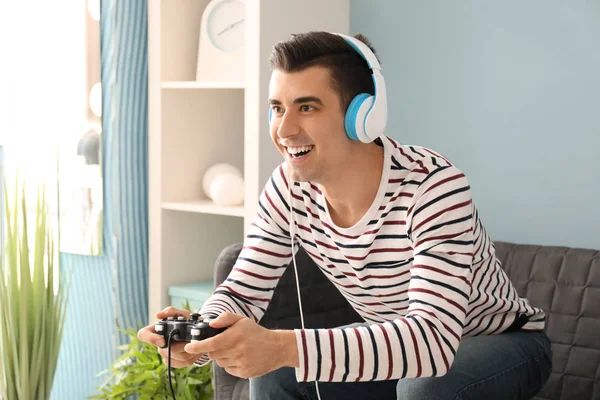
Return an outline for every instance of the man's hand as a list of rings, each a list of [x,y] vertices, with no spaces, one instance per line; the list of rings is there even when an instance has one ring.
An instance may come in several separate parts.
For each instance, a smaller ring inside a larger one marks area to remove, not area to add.
[[[201,358],[202,354],[195,354],[186,352],[184,348],[187,342],[179,342],[171,341],[171,366],[177,368],[187,367],[193,365],[195,361]],[[166,343],[164,338],[160,335],[156,333],[154,324],[153,324],[139,330],[137,337],[140,340],[159,347],[165,346]],[[156,319],[163,319],[172,316],[184,316],[187,320],[190,316],[190,312],[184,309],[179,309],[172,307],[168,307],[164,310],[156,313]],[[158,351],[162,357],[166,365],[168,361],[168,348],[159,348]]]
[[[250,319],[236,314],[226,312],[210,323],[210,327],[219,328],[230,327],[227,330],[211,338],[194,343],[190,343],[185,346],[185,351],[189,353],[191,357],[206,353],[230,374],[242,378],[253,378],[262,376],[272,371],[285,366],[299,366],[296,340],[294,331],[272,331],[260,326]]]

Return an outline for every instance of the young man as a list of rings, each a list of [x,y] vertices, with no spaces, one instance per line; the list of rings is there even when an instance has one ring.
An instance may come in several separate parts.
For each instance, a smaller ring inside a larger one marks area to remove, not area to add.
[[[386,126],[372,121],[352,123],[363,116],[354,110],[365,95],[352,102],[361,93],[375,94],[374,118],[386,118],[380,112],[386,96],[383,79],[368,67],[377,64],[372,47],[362,35],[354,36],[370,47],[363,51],[349,38],[321,31],[298,35],[275,46],[271,57],[272,75],[269,92],[271,138],[285,160],[275,171],[261,194],[259,212],[232,273],[200,310],[202,316],[216,318],[210,325],[230,328],[216,337],[199,342],[172,346],[172,364],[178,368],[212,360],[235,376],[251,378],[251,399],[317,398],[317,387],[322,399],[530,399],[548,379],[551,365],[550,343],[544,333],[544,313],[519,296],[495,257],[494,247],[478,216],[466,176],[448,160],[430,149],[404,145],[384,135],[367,142],[351,139],[366,136],[352,131]],[[270,331],[257,325],[268,306],[273,291],[298,246],[302,246],[365,321],[364,325],[316,330]],[[149,325],[138,333],[141,339],[159,346],[162,340]],[[157,314],[158,319],[186,312],[170,308]],[[165,358],[167,349],[158,350]]]

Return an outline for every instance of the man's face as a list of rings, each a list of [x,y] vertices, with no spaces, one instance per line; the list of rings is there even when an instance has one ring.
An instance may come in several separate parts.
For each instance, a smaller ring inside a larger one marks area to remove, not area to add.
[[[272,113],[270,129],[271,138],[287,163],[293,179],[297,181],[310,181],[322,184],[335,177],[336,170],[343,168],[343,160],[351,141],[346,135],[344,128],[344,113],[341,108],[339,95],[330,86],[330,75],[328,69],[318,66],[314,66],[298,72],[288,73],[278,70],[272,73],[269,91],[269,102]]]

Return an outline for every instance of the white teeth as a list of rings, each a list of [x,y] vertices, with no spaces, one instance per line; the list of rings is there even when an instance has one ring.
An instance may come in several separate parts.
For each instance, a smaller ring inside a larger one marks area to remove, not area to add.
[[[288,153],[293,155],[297,154],[301,152],[306,152],[311,150],[314,146],[302,146],[298,147],[287,147],[287,151]]]

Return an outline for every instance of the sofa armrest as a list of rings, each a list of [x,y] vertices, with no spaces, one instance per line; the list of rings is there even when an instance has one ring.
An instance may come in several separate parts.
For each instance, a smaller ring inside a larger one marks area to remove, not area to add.
[[[215,263],[214,272],[213,270],[214,278],[214,283],[215,287],[221,284],[227,277],[233,268],[241,251],[242,247],[242,243],[237,243],[228,246],[223,249],[219,255]]]
[[[236,385],[240,384],[240,378],[228,374],[224,369],[213,363],[213,376],[214,400],[234,400],[236,393]],[[242,244],[238,243],[225,247],[216,260],[214,270],[214,283],[215,287],[222,283],[226,279],[233,267],[242,248]]]
[[[214,400],[236,400],[240,397],[239,393],[240,389],[235,387],[244,384],[243,380],[226,372],[225,370],[214,363],[213,366],[213,378],[214,396]]]

